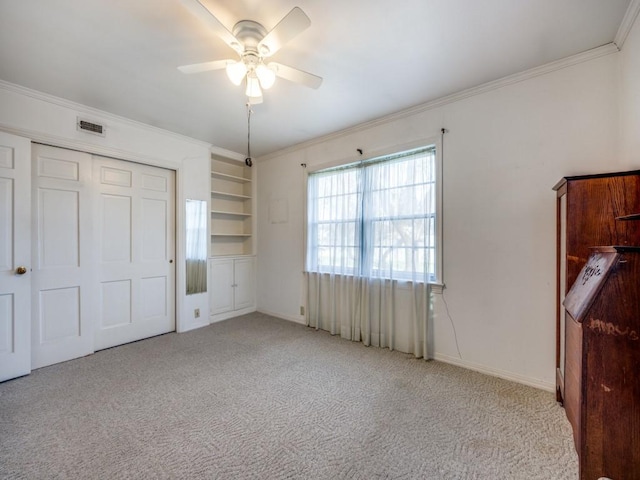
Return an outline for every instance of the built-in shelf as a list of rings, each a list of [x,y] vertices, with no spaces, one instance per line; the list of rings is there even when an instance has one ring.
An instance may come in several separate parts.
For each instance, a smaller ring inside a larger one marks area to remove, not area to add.
[[[211,193],[212,195],[217,196],[231,198],[235,198],[245,200],[253,198],[250,196],[232,193],[228,192],[220,191],[216,191],[212,190]]]
[[[252,215],[251,213],[235,212],[228,211],[212,210],[211,213],[215,215],[227,216],[244,217],[251,217]]]
[[[253,212],[255,202],[254,197],[253,170],[240,161],[231,159],[218,157],[214,154],[211,159],[211,212],[210,216],[211,246],[210,254],[214,257],[252,255],[254,251],[253,233],[255,220]]]
[[[251,234],[235,233],[212,233],[211,236],[214,237],[251,237]]]
[[[214,178],[226,179],[227,180],[243,183],[248,183],[252,181],[252,179],[250,178],[242,177],[214,171],[210,174]]]

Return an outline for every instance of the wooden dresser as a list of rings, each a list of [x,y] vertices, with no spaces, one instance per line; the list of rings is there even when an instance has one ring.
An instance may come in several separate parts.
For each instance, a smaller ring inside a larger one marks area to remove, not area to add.
[[[567,324],[574,323],[582,329],[581,347],[574,352],[567,344],[567,358],[565,390],[566,402],[576,402],[579,418],[578,452],[580,459],[580,479],[595,480],[601,477],[622,480],[640,479],[640,247],[595,247],[564,301],[568,315]],[[572,379],[579,376],[578,382]]]
[[[605,245],[640,246],[640,221],[626,220],[619,218],[640,213],[640,171],[563,178],[554,188],[558,193],[557,210],[557,302],[556,317],[557,337],[556,342],[557,398],[565,407],[567,416],[573,428],[575,445],[580,459],[581,479],[595,480],[608,474],[601,465],[620,457],[622,450],[616,453],[613,449],[601,447],[598,451],[593,442],[601,445],[608,428],[613,428],[613,418],[629,419],[628,412],[616,411],[619,406],[609,403],[607,408],[613,409],[605,426],[603,413],[589,403],[589,391],[594,399],[592,388],[603,388],[588,372],[587,361],[593,354],[593,330],[586,330],[585,323],[577,320],[566,314],[563,304],[565,296],[578,277],[591,253],[590,247]],[[621,441],[637,445],[640,456],[640,425],[635,432],[627,430]],[[640,479],[640,472],[628,472],[624,475],[610,476],[616,480],[623,478]],[[630,349],[640,349],[640,343],[628,339]],[[602,305],[603,311],[613,314],[617,307]],[[632,376],[640,382],[640,370],[636,366]],[[609,298],[610,302],[622,301],[629,305],[629,300]],[[636,317],[640,317],[640,310],[636,310]],[[605,352],[601,354],[605,356],[614,354]],[[610,320],[611,324],[616,325],[616,321]],[[639,408],[637,402],[633,408]]]

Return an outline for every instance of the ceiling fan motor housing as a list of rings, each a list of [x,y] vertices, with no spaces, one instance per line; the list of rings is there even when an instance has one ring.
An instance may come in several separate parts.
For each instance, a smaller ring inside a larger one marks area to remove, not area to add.
[[[245,45],[245,49],[251,49],[257,52],[257,47],[259,43],[267,34],[267,30],[260,23],[249,20],[242,20],[237,22],[233,28],[233,35]]]
[[[254,70],[262,61],[262,56],[258,49],[258,45],[267,33],[266,29],[260,23],[249,20],[241,20],[234,25],[233,32],[235,37],[243,43],[243,51],[240,53],[242,61],[247,67],[249,71]],[[263,48],[269,49],[265,45]]]

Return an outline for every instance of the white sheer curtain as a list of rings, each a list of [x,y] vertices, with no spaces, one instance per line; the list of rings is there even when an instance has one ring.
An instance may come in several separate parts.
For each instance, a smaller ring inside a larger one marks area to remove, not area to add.
[[[426,148],[358,164],[309,174],[308,181],[308,219],[306,268],[307,296],[307,324],[364,344],[402,350],[420,357],[427,357],[427,330],[430,305],[430,281],[435,280],[435,178],[435,148]]]

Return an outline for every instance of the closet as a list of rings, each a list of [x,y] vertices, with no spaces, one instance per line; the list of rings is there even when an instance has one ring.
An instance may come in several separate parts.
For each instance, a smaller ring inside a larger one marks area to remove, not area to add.
[[[32,143],[27,139],[0,131],[0,381],[28,374],[33,369],[83,356],[97,350],[176,330],[175,291],[175,171],[66,149]]]
[[[38,368],[86,355],[98,350],[134,341],[175,330],[175,171],[44,145],[32,144],[31,185],[31,264],[29,274],[31,282],[31,368]]]

